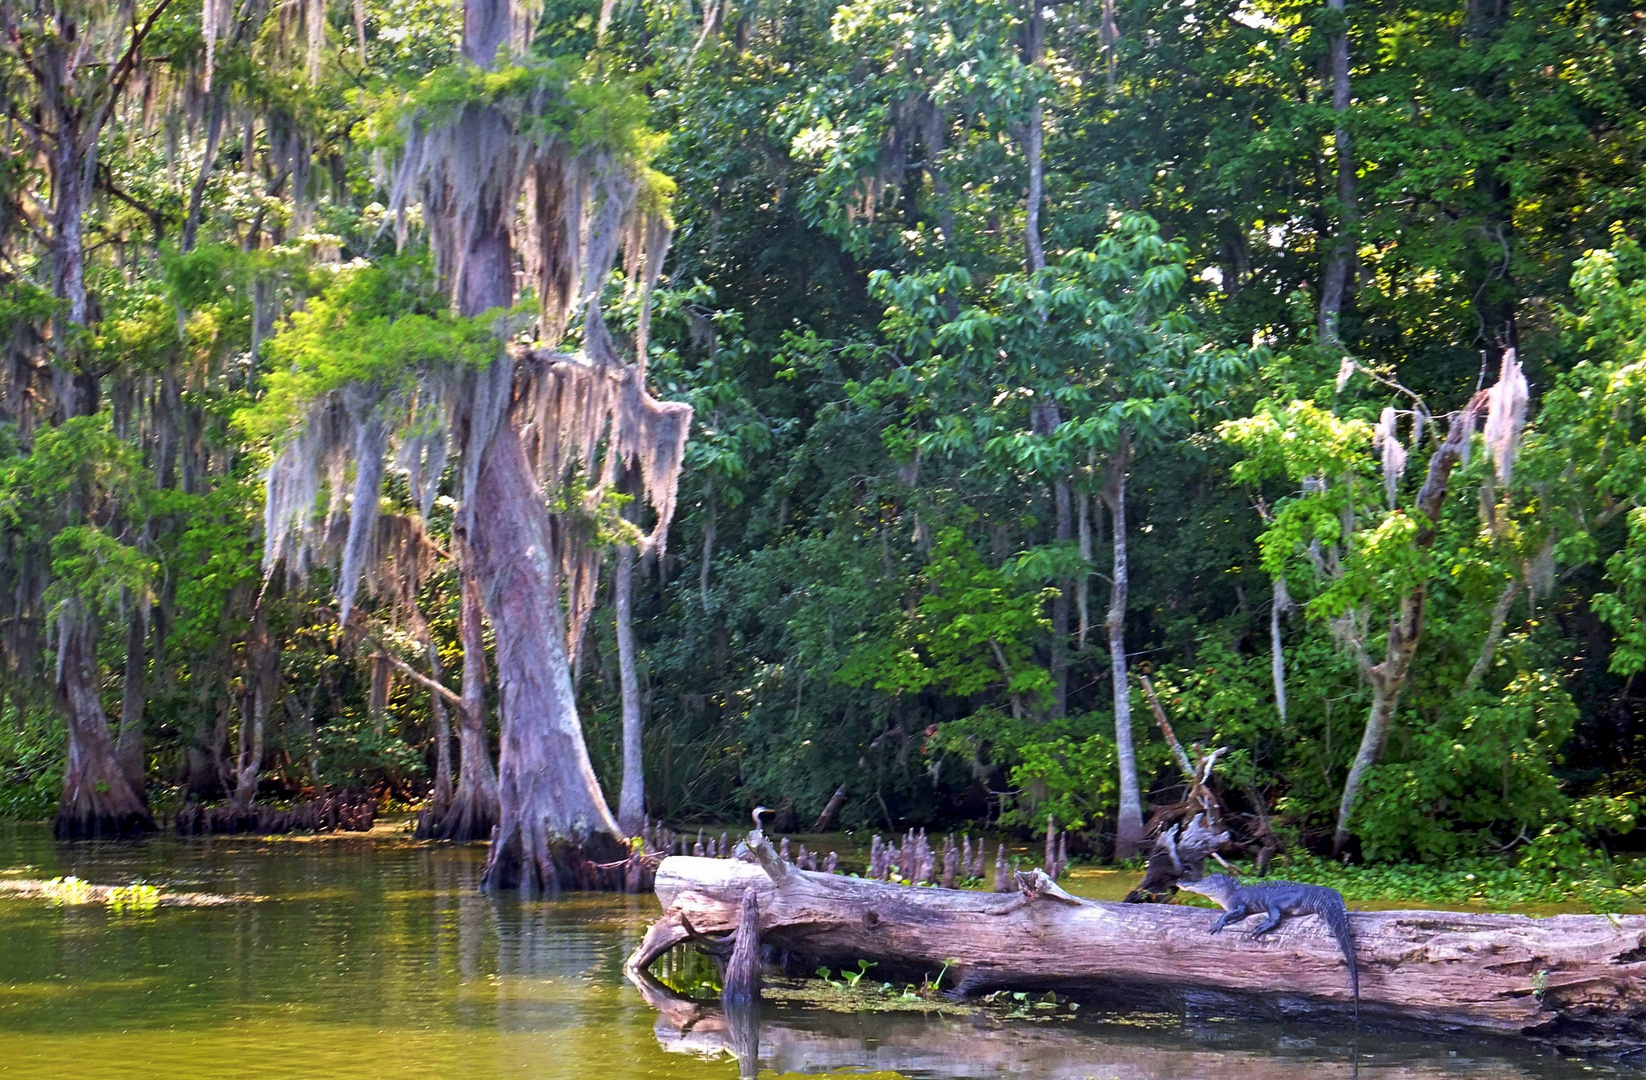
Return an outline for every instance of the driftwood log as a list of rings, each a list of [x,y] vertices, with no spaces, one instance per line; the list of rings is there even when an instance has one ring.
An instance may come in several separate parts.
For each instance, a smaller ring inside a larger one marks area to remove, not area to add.
[[[762,943],[814,963],[846,966],[864,958],[889,971],[934,975],[949,964],[944,986],[957,993],[1046,988],[1138,992],[1232,1011],[1348,1016],[1352,1003],[1344,960],[1326,927],[1313,917],[1289,918],[1276,932],[1256,941],[1238,930],[1208,935],[1214,912],[1183,906],[1118,904],[1075,899],[1038,871],[1020,876],[1020,890],[1004,894],[905,886],[800,870],[780,860],[764,841],[751,847],[759,863],[679,857],[662,861],[655,888],[665,910],[625,964],[636,980],[667,950],[692,938],[736,930],[745,889],[757,890]],[[1420,911],[1355,912],[1351,917],[1359,961],[1362,1018],[1428,1030],[1470,1030],[1536,1038],[1576,1050],[1627,1050],[1646,1045],[1646,916],[1527,916]]]

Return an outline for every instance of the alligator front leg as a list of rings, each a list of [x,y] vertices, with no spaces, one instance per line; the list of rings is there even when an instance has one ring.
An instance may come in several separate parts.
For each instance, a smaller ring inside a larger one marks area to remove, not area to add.
[[[1251,937],[1255,938],[1263,936],[1278,927],[1283,918],[1283,912],[1278,905],[1271,904],[1267,910],[1267,918],[1251,932]]]
[[[1214,934],[1220,933],[1227,925],[1233,922],[1237,922],[1247,917],[1252,913],[1243,905],[1238,905],[1227,910],[1211,925],[1209,933]]]

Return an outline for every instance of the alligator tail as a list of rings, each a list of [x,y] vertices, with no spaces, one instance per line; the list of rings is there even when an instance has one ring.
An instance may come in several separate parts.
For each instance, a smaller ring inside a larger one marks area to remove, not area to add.
[[[1357,967],[1355,949],[1346,909],[1340,902],[1331,906],[1328,912],[1323,913],[1345,958],[1350,976],[1354,1003],[1355,1018],[1358,1023],[1359,996]]]

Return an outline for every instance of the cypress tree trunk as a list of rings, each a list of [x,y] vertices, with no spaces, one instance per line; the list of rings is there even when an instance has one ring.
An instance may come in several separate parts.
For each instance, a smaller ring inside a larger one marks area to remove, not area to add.
[[[498,821],[482,877],[482,888],[518,888],[529,891],[599,886],[600,875],[589,863],[615,861],[627,853],[591,766],[576,709],[550,522],[541,490],[525,455],[516,423],[505,411],[493,432],[473,432],[465,453],[480,455],[473,490],[465,492],[463,543],[495,633],[501,729],[498,786]],[[468,317],[511,305],[515,296],[515,262],[510,230],[513,206],[481,205],[479,220],[467,222],[468,248],[453,261],[460,275],[454,291],[459,312]],[[464,6],[463,55],[481,68],[492,68],[508,45],[512,15],[509,0],[469,0]],[[502,355],[479,376],[505,395],[512,383],[513,362]],[[478,712],[464,716],[463,740],[465,783],[477,732]],[[488,424],[488,417],[472,416],[470,423]],[[508,123],[482,114],[477,121]]]
[[[618,820],[626,836],[638,835],[644,816],[644,787],[641,706],[636,664],[636,650],[632,622],[632,586],[637,553],[633,545],[623,544],[618,548],[614,579],[617,641],[618,645],[622,710],[623,770],[619,803]]]
[[[97,637],[96,622],[88,608],[78,598],[64,601],[57,610],[58,666],[57,695],[68,724],[68,754],[63,788],[53,833],[59,839],[127,838],[154,831],[155,825],[139,789],[134,790],[116,758],[103,703],[96,651]]]
[[[546,891],[561,887],[594,888],[602,882],[590,862],[615,862],[627,854],[616,822],[608,808],[589,759],[575,704],[547,510],[512,421],[503,421],[483,455],[473,499],[477,509],[468,543],[495,632],[502,725],[499,770],[499,824],[484,870],[482,887]]]

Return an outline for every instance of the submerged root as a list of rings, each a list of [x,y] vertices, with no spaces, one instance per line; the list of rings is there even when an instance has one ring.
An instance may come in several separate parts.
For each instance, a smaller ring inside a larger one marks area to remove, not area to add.
[[[138,838],[156,831],[156,823],[147,808],[134,800],[115,804],[97,794],[61,804],[54,821],[53,834],[57,840],[97,840]]]
[[[341,792],[306,801],[284,810],[256,804],[242,808],[231,803],[207,806],[196,803],[185,804],[175,815],[173,826],[179,836],[230,835],[242,834],[279,835],[298,832],[368,832],[373,827],[377,808],[375,796],[362,792]]]
[[[597,833],[583,841],[551,840],[540,830],[533,842],[518,826],[495,836],[484,868],[481,887],[488,890],[517,890],[536,893],[568,891],[650,892],[653,886],[659,855],[631,851],[619,838]]]
[[[489,793],[473,785],[460,784],[458,790],[449,804],[443,808],[430,805],[420,814],[415,834],[417,839],[431,839],[461,843],[484,841],[490,839],[498,819],[498,807],[495,785]]]

